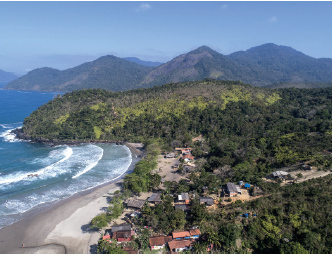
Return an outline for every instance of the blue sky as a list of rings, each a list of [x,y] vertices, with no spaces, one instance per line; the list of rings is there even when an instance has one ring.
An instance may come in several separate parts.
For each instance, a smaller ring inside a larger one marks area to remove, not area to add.
[[[100,57],[109,54],[119,57],[137,57],[143,60],[166,62],[179,55],[195,49],[201,46],[206,45],[223,54],[227,54],[267,43],[289,46],[312,57],[332,57],[332,5],[331,1],[295,2],[282,1],[278,2],[253,2],[249,1],[243,2],[208,1],[192,2],[153,2],[149,1],[117,2],[0,2],[0,69],[21,74],[33,69],[46,66],[63,70]]]

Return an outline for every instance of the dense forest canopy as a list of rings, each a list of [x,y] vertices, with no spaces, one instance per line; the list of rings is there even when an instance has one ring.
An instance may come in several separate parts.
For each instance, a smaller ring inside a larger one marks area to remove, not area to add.
[[[33,138],[42,137],[47,139],[68,140],[104,140],[142,142],[152,139],[158,139],[166,150],[181,146],[196,146],[193,155],[200,157],[205,156],[207,160],[206,169],[216,169],[227,165],[233,168],[234,179],[255,180],[277,167],[281,167],[303,160],[318,159],[318,152],[331,148],[331,139],[332,93],[330,88],[316,89],[264,89],[244,84],[240,82],[221,81],[206,79],[201,81],[170,84],[149,88],[116,93],[98,89],[75,91],[56,98],[40,107],[24,120],[23,131]],[[194,144],[191,139],[201,134],[206,140],[202,143]],[[329,165],[328,160],[323,159],[318,161]]]

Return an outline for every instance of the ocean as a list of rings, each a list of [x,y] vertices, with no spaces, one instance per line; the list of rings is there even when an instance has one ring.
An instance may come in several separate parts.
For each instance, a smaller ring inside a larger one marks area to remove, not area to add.
[[[22,126],[25,117],[42,105],[55,97],[58,93],[0,90],[0,228],[11,224],[23,218],[27,212],[48,207],[60,200],[67,198],[76,193],[93,188],[117,178],[126,172],[135,157],[126,146],[111,144],[85,144],[74,146],[61,146],[51,147],[41,144],[31,143],[15,139],[9,131]]]

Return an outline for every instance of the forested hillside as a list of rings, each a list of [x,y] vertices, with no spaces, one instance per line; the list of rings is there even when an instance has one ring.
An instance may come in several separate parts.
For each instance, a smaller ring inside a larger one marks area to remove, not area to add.
[[[206,79],[202,81],[171,84],[158,87],[114,93],[109,91],[91,89],[71,92],[58,97],[41,107],[24,120],[23,131],[33,138],[42,137],[48,139],[75,140],[86,140],[95,139],[143,142],[152,139],[158,139],[166,150],[185,145],[193,146],[192,138],[202,134],[205,139],[205,143],[198,145],[192,154],[199,157],[208,152],[207,159],[209,168],[216,169],[227,165],[231,167],[233,177],[237,180],[249,180],[261,177],[275,168],[291,164],[301,160],[318,159],[318,152],[331,148],[332,107],[331,88],[317,89],[282,89],[276,90],[259,88],[237,82],[229,82]],[[321,161],[330,166],[328,162],[320,156]]]

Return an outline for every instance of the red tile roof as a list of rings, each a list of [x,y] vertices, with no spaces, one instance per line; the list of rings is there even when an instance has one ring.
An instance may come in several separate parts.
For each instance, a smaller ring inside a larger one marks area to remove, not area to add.
[[[187,231],[182,231],[180,232],[174,232],[172,233],[173,239],[177,238],[186,237],[190,237],[190,233]]]
[[[189,232],[191,236],[196,235],[200,235],[201,233],[199,229],[191,229]]]
[[[168,242],[169,247],[171,251],[174,249],[179,248],[183,248],[192,246],[194,243],[194,241],[192,240],[174,240],[170,242]]]
[[[194,158],[194,156],[187,154],[189,155],[184,155],[183,154],[182,159],[186,159],[187,158],[193,160]]]
[[[103,240],[107,239],[111,239],[111,235],[105,235],[104,237],[103,235]]]
[[[160,236],[156,237],[151,237],[149,238],[149,242],[150,246],[160,246],[166,244],[168,242],[172,241],[172,236]]]

